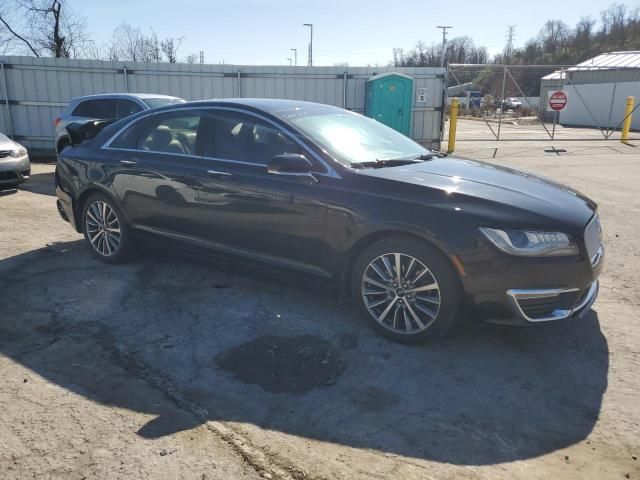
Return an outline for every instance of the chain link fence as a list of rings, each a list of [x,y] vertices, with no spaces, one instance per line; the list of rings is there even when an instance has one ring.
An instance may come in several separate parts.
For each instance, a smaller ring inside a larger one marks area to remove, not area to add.
[[[484,65],[450,64],[447,73],[447,113],[449,113],[452,98],[457,98],[460,106],[457,129],[457,140],[499,141],[568,140],[600,140],[619,139],[622,126],[627,114],[625,109],[627,97],[640,94],[640,69],[574,67],[554,65]],[[640,115],[636,115],[632,125],[631,139],[640,139]],[[444,136],[448,135],[448,120],[444,126]],[[637,103],[632,113],[638,108]]]

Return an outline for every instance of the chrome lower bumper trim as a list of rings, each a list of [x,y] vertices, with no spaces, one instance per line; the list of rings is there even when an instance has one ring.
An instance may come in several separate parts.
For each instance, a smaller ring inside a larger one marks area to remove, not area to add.
[[[532,299],[553,298],[565,293],[572,293],[578,291],[578,288],[562,289],[541,289],[535,290],[513,289],[507,291],[507,294],[516,312],[523,320],[533,323],[561,320],[569,317],[589,306],[594,303],[598,290],[598,281],[596,280],[591,285],[586,295],[575,305],[570,309],[559,309],[552,311],[549,315],[538,318],[532,318],[525,313],[519,303],[519,300]]]

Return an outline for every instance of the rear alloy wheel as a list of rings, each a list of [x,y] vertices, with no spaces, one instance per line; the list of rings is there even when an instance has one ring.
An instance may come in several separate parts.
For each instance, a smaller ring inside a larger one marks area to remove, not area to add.
[[[124,261],[128,255],[130,248],[127,228],[118,209],[110,198],[103,194],[95,194],[88,199],[83,210],[83,228],[85,239],[90,246],[93,254],[99,259],[109,263],[118,263]]]
[[[443,256],[428,245],[409,238],[391,238],[374,244],[365,251],[356,262],[352,284],[352,294],[374,328],[392,340],[408,343],[415,343],[440,336],[454,323],[460,301],[459,287],[454,271]]]

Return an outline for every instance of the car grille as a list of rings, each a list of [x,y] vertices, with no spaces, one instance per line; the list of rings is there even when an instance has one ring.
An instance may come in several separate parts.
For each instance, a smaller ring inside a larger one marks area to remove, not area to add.
[[[599,261],[602,255],[602,231],[598,215],[596,214],[587,226],[585,230],[584,237],[585,244],[590,261],[594,265]]]
[[[0,158],[2,158],[6,157],[10,155],[11,151],[7,150],[0,150]]]

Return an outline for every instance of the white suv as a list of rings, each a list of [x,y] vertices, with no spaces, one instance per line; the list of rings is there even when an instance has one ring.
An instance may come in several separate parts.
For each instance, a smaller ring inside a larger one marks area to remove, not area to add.
[[[170,104],[186,102],[183,98],[153,94],[100,94],[74,98],[63,111],[60,117],[54,119],[55,133],[55,147],[58,154],[71,143],[65,127],[71,123],[84,123],[96,120],[117,120],[139,112],[145,110]]]

